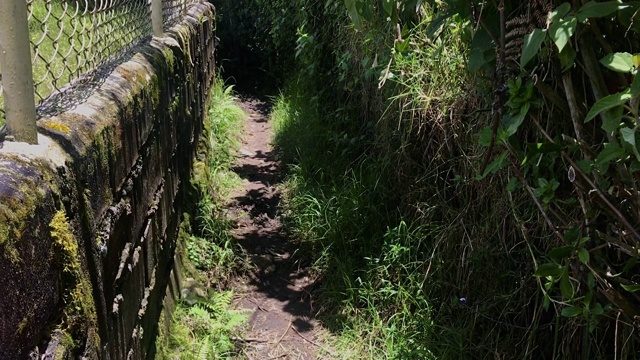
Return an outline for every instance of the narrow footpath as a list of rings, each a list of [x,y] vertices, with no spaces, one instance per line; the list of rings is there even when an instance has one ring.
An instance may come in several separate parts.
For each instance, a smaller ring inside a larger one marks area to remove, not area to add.
[[[240,340],[243,354],[248,360],[279,359],[334,359],[333,353],[324,343],[328,335],[314,318],[316,311],[312,298],[314,284],[308,275],[308,269],[300,265],[295,256],[296,246],[289,241],[281,223],[278,208],[280,197],[277,187],[281,172],[280,166],[270,145],[271,127],[269,120],[269,105],[264,101],[248,97],[239,100],[239,104],[248,115],[241,148],[237,156],[237,162],[232,169],[243,179],[243,183],[232,195],[228,210],[230,218],[235,222],[234,237],[243,250],[247,270],[234,281],[232,286],[236,295],[235,308],[245,309],[250,313],[248,329],[244,337]]]

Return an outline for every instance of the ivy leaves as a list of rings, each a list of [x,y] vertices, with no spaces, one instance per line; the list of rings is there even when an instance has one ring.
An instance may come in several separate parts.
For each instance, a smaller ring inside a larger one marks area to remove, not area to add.
[[[606,17],[611,15],[617,11],[625,9],[629,6],[618,1],[614,1],[600,2],[590,1],[578,9],[575,13],[571,14],[571,6],[567,1],[548,14],[547,29],[535,29],[525,37],[524,45],[522,51],[520,62],[521,67],[525,67],[539,52],[544,41],[548,38],[552,40],[558,50],[562,64],[563,70],[567,70],[574,65],[575,51],[569,44],[570,40],[576,32],[578,24],[586,22],[590,19]]]

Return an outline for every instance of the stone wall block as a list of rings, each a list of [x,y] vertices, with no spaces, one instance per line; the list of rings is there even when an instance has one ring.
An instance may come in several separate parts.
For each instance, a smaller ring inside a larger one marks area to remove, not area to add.
[[[179,283],[171,279],[183,206],[203,121],[208,91],[213,78],[214,10],[212,4],[193,4],[185,21],[168,30],[166,38],[155,38],[114,69],[91,95],[72,109],[53,116],[46,116],[37,121],[42,145],[22,149],[20,144],[6,143],[0,154],[0,359],[24,359],[30,351],[35,358],[56,350],[68,354],[83,354],[90,359],[116,360],[154,358],[155,340],[165,295],[179,295]],[[48,226],[55,215],[65,211],[77,250],[83,277],[89,280],[87,303],[91,309],[85,316],[88,328],[84,337],[73,339],[83,349],[71,349],[60,340],[65,336],[50,330],[64,327],[65,294],[69,292],[64,275],[65,260],[58,256],[59,250]],[[168,289],[171,280],[174,288]]]

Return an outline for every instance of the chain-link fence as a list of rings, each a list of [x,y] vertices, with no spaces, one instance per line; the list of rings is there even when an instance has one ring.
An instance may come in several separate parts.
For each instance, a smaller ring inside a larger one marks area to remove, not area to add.
[[[34,92],[36,103],[41,103],[53,93],[74,84],[94,81],[94,75],[107,64],[112,62],[140,43],[150,38],[153,32],[152,21],[152,3],[157,1],[162,4],[162,24],[165,30],[180,21],[186,14],[187,6],[200,0],[26,0],[27,8],[28,30],[31,47]],[[4,96],[7,89],[3,89],[2,76],[3,69],[0,64],[0,127],[4,122],[5,117],[4,104]],[[11,48],[0,43],[0,50],[10,52]],[[0,33],[5,30],[0,22]],[[19,0],[0,0],[10,2]]]

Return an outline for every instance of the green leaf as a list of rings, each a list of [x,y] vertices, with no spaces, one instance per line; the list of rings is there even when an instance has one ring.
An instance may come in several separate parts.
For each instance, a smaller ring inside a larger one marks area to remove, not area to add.
[[[588,264],[590,259],[590,255],[588,251],[584,248],[580,248],[578,252],[578,257],[581,263],[582,262],[584,264]]]
[[[597,167],[602,169],[606,169],[611,161],[617,160],[622,158],[625,154],[624,149],[620,147],[617,143],[613,142],[614,143],[606,143],[603,149],[597,157],[595,162]]]
[[[515,116],[508,115],[504,117],[503,122],[507,132],[508,136],[515,134],[518,128],[523,122],[530,108],[530,103],[528,102],[521,107],[519,112]]]
[[[567,2],[565,2],[549,13],[548,17],[548,21],[549,23],[553,23],[558,21],[562,19],[571,9],[571,5]]]
[[[569,299],[573,299],[574,295],[574,290],[569,277],[567,268],[565,268],[562,274],[560,281],[560,288],[563,298],[569,300]]]
[[[353,22],[354,26],[357,30],[361,30],[362,28],[362,21],[359,13],[356,6],[356,0],[344,0],[346,5],[349,16]]]
[[[622,288],[629,292],[633,293],[639,291],[640,291],[640,285],[635,284],[631,285],[629,285],[621,284]]]
[[[511,177],[511,178],[509,182],[506,187],[506,189],[508,192],[512,192],[516,190],[521,184],[518,178],[516,177]]]
[[[625,8],[620,10],[617,15],[618,20],[624,28],[637,33],[640,33],[640,22],[637,20],[638,10],[640,10],[640,1],[626,1],[626,5],[630,5]]]
[[[633,257],[626,263],[624,269],[623,267],[622,273],[625,273],[630,270],[637,264],[639,258]]]
[[[578,307],[572,306],[568,306],[570,307],[566,307],[562,310],[561,315],[565,317],[574,317],[579,315],[583,313],[583,309]]]
[[[520,63],[521,67],[526,66],[529,61],[534,57],[535,57],[544,41],[546,34],[544,30],[538,29],[534,29],[531,33],[525,36],[524,43],[522,51]]]
[[[624,111],[623,105],[620,105],[608,110],[607,110],[602,113],[602,118],[603,118],[602,122],[601,127],[607,134],[612,134],[620,127],[622,118]]]
[[[580,229],[577,227],[575,227],[570,229],[564,234],[563,239],[566,244],[575,245],[580,235]]]
[[[388,16],[392,16],[394,8],[396,5],[396,0],[382,0],[383,7]]]
[[[511,164],[507,161],[505,161],[509,151],[505,151],[500,155],[490,164],[489,164],[485,170],[484,174],[481,174],[483,175],[475,178],[479,180],[486,178],[485,177],[490,173],[494,173],[498,171],[500,169]]]
[[[632,71],[634,67],[633,64],[633,56],[629,53],[623,52],[625,53],[615,53],[609,54],[602,58],[600,61],[603,65],[611,70],[618,72],[624,73],[628,73]]]
[[[575,63],[575,59],[577,54],[573,47],[569,45],[570,46],[565,46],[563,50],[559,53],[559,57],[561,62],[562,70],[564,72],[569,70],[573,67]]]
[[[570,16],[564,19],[552,24],[549,28],[549,34],[551,38],[557,46],[559,52],[562,52],[564,48],[574,34],[577,26],[577,20],[574,16]]]
[[[625,90],[625,91],[607,96],[602,98],[595,103],[590,110],[585,119],[585,123],[590,121],[603,111],[622,105],[629,101],[632,97],[629,89]]]
[[[549,276],[554,277],[561,275],[563,272],[563,267],[555,263],[548,263],[544,264],[540,264],[538,268],[534,274],[535,277],[545,277]]]
[[[548,257],[559,262],[563,259],[570,257],[573,252],[574,246],[568,245],[552,249],[547,255],[547,257]]]
[[[636,97],[640,96],[640,72],[639,72],[634,76],[633,81],[631,87],[631,93],[632,97]]]
[[[631,146],[633,150],[634,154],[639,161],[640,159],[640,153],[636,145],[636,139],[635,134],[636,130],[631,128],[623,127],[620,131],[623,140]]]
[[[619,10],[626,8],[628,5],[623,4],[619,1],[612,1],[602,2],[590,1],[585,4],[577,11],[576,16],[579,22],[584,22],[588,19],[593,18],[599,18],[608,16]]]
[[[592,313],[597,316],[604,314],[604,310],[601,304],[600,303],[596,303],[591,310]]]

